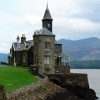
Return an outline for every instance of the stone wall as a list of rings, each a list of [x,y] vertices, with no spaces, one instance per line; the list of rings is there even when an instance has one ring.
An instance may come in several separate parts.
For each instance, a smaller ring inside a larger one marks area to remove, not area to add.
[[[89,88],[89,86],[87,74],[83,74],[73,73],[68,73],[66,74],[59,74],[53,75],[55,74],[48,75],[49,79],[51,80],[55,80],[64,84],[74,86],[80,86],[85,88]]]
[[[66,89],[61,88],[61,87],[56,85],[56,84],[53,83],[48,80],[46,80],[46,79],[42,81],[35,85],[31,85],[20,89],[14,92],[10,93],[7,94],[7,100],[56,100],[56,99],[53,98],[62,98],[63,96],[63,98],[62,100],[67,100],[65,99],[64,99],[66,97],[65,93],[66,95]],[[57,100],[61,100],[61,99],[57,99]]]
[[[72,74],[68,74],[65,76],[66,82],[66,84],[71,84],[72,86],[77,85],[75,86],[80,86],[85,88],[89,88],[89,85],[88,78],[87,74],[82,74],[74,73],[70,73]]]
[[[70,66],[66,66],[68,65],[64,66],[60,65],[62,66],[55,66],[55,73],[57,74],[61,74],[64,73],[62,74],[70,73]]]
[[[6,100],[6,98],[4,88],[1,84],[0,86],[0,100]]]

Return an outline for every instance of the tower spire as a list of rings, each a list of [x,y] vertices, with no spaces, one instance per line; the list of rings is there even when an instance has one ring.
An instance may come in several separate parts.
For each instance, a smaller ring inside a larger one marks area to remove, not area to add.
[[[47,6],[42,20],[42,27],[47,29],[52,32],[52,22],[53,20],[50,13],[48,6],[48,2],[47,1]]]
[[[43,20],[47,19],[52,20],[52,18],[48,7],[48,3],[47,1],[47,6],[45,12],[43,19]]]

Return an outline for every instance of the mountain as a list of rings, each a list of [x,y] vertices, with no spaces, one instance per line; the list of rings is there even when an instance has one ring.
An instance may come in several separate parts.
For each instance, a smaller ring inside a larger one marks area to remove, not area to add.
[[[70,59],[73,60],[86,60],[84,61],[89,60],[100,60],[100,39],[95,37],[93,37],[91,38],[84,39],[78,40],[71,40],[61,39],[57,41],[62,44],[63,44],[63,52],[67,55],[69,55]],[[4,62],[8,62],[8,54],[6,54],[0,53],[0,61]]]
[[[0,53],[0,62],[8,62],[8,54],[6,54]]]
[[[87,61],[83,60],[85,61],[70,61],[70,68],[81,69],[100,69],[100,60],[85,60]]]
[[[100,60],[100,39],[98,38],[93,37],[91,38],[84,39],[78,40],[71,40],[61,39],[57,41],[62,44],[63,44],[63,52],[67,55],[69,55],[70,59],[73,60]]]

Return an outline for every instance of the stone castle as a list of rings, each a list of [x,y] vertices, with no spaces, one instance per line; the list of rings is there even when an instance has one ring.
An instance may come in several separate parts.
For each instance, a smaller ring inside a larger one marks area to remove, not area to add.
[[[9,64],[15,66],[30,66],[33,72],[35,72],[41,75],[42,76],[44,76],[44,79],[40,81],[38,85],[37,83],[37,88],[33,85],[30,87],[25,89],[25,86],[21,91],[21,89],[15,92],[13,92],[7,95],[7,99],[1,99],[4,100],[15,100],[17,97],[17,100],[26,100],[24,99],[31,100],[95,100],[97,99],[95,91],[89,87],[88,78],[87,74],[77,73],[71,73],[70,70],[68,57],[63,54],[62,49],[62,44],[60,44],[56,41],[55,36],[52,31],[53,25],[52,27],[52,22],[53,20],[51,16],[50,12],[47,5],[47,7],[44,16],[42,20],[42,29],[35,31],[33,36],[33,40],[31,40],[27,41],[25,35],[23,34],[21,38],[21,43],[19,35],[17,38],[17,42],[14,42],[10,50],[9,60]],[[0,91],[2,95],[1,94],[1,98],[5,98],[4,91]],[[2,87],[3,86],[0,86],[1,90],[3,90]],[[45,73],[46,75],[48,77],[45,77]]]
[[[35,31],[33,36],[33,40],[29,40],[27,41],[25,36],[26,35],[22,34],[21,41],[20,43],[20,38],[18,35],[17,39],[17,42],[14,42],[12,45],[11,50],[10,48],[9,63],[10,65],[19,66],[33,66],[36,71],[38,71],[39,74],[54,74],[61,73],[65,74],[70,72],[69,63],[68,57],[63,54],[62,49],[62,44],[60,44],[56,41],[55,36],[53,33],[52,28],[53,30],[53,20],[51,16],[50,12],[47,5],[44,16],[42,20],[42,29]]]

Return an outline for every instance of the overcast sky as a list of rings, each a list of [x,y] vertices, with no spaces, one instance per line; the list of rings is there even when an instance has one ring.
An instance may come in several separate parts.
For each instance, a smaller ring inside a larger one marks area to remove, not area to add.
[[[60,39],[62,38],[75,40],[79,39],[92,37],[96,37],[100,38],[100,0],[48,0],[49,7],[53,20],[53,32],[56,36],[56,39]],[[19,34],[20,37],[22,34],[25,34],[27,38],[27,39],[31,40],[34,33],[34,31],[40,29],[41,27],[41,19],[43,18],[44,12],[46,8],[47,0],[0,0],[1,1],[0,4],[0,52],[4,53],[8,53],[12,43],[15,42],[16,42],[16,38]]]

